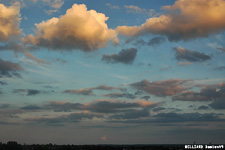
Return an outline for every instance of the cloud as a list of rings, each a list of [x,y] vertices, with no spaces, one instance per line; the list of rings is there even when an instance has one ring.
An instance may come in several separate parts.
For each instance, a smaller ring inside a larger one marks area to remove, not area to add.
[[[139,39],[134,42],[136,43],[133,43],[133,45],[138,46],[140,45],[141,46],[145,45],[150,46],[155,46],[159,45],[167,40],[163,37],[157,37],[159,36],[155,37],[151,39],[147,42],[142,39]]]
[[[10,106],[10,104],[0,104],[0,108],[3,109],[9,108]]]
[[[155,115],[151,116],[151,119],[137,119],[121,121],[120,120],[114,121],[110,121],[108,122],[121,123],[137,123],[141,124],[146,123],[164,123],[162,124],[169,123],[177,123],[194,122],[225,122],[225,119],[221,118],[221,114],[211,113],[203,113],[205,114],[197,113],[179,113],[169,112],[167,113],[159,113]]]
[[[2,4],[0,4],[0,42],[4,42],[9,40],[12,37],[20,35],[21,32],[19,28],[20,20],[21,20],[19,12],[20,12],[20,9],[18,3],[14,3],[13,5],[8,7]]]
[[[209,104],[210,107],[214,109],[219,110],[225,109],[225,95],[224,98],[215,99],[212,103]]]
[[[126,8],[127,13],[146,13],[147,10],[134,5],[127,5],[123,6]]]
[[[121,90],[121,91],[125,89],[121,88],[118,88],[105,85],[100,85],[96,87],[86,88],[84,88],[76,90],[65,90],[64,93],[74,94],[85,95],[94,95],[93,92],[93,90],[104,90],[108,91],[115,90]]]
[[[0,80],[0,85],[7,85],[7,82],[1,81]]]
[[[225,66],[218,66],[220,67],[216,67],[215,70],[219,70],[220,71],[225,70]]]
[[[221,98],[225,98],[225,83],[222,82],[217,85],[207,85],[202,87],[200,91],[201,92],[189,91],[184,91],[180,93],[177,95],[173,96],[173,100],[190,101],[211,101],[215,99]]]
[[[172,96],[177,94],[183,91],[184,90],[189,89],[189,87],[182,87],[181,85],[186,83],[189,81],[187,80],[175,79],[171,79],[169,80],[159,81],[151,82],[148,80],[142,80],[142,81],[130,84],[132,87],[146,92],[153,95],[162,97],[167,96]]]
[[[19,65],[20,64],[9,62],[11,61],[5,61],[0,58],[0,77],[13,77],[13,76],[17,77],[21,77],[21,75],[16,71],[20,71],[24,69]]]
[[[63,115],[55,117],[43,118],[45,117],[31,118],[25,119],[25,121],[27,121],[36,123],[51,124],[55,124],[68,123],[79,122],[85,119],[101,118],[104,116],[101,114],[85,112],[79,112],[77,113],[72,113],[67,115]]]
[[[91,89],[80,89],[76,90],[65,90],[64,93],[72,94],[85,95],[93,95],[93,93]]]
[[[43,93],[49,94],[51,92],[55,92],[53,91],[44,91],[32,89],[15,89],[14,88],[13,93],[27,93],[26,96],[32,96],[37,95]]]
[[[150,96],[144,96],[142,97],[141,98],[141,99],[145,99],[146,100],[150,99]]]
[[[39,64],[50,64],[50,62],[46,61],[40,59],[35,57],[33,54],[27,52],[23,53],[25,54],[25,56],[35,61]]]
[[[137,52],[138,50],[135,48],[131,48],[127,49],[123,49],[117,54],[108,55],[104,55],[102,56],[102,60],[107,62],[108,63],[118,63],[118,62],[126,64],[132,64],[135,58],[136,58]]]
[[[110,116],[110,119],[134,119],[138,118],[147,117],[150,115],[149,110],[145,109],[141,110],[130,110],[123,112],[125,113],[119,114],[118,114]]]
[[[109,29],[105,22],[108,18],[103,13],[99,13],[94,10],[88,11],[86,5],[82,4],[78,5],[79,4],[74,4],[71,8],[67,10],[66,14],[61,16],[58,18],[53,18],[35,25],[37,29],[36,32],[36,36],[32,35],[29,35],[24,38],[24,42],[29,43],[34,45],[56,50],[64,50],[81,49],[87,52],[100,48],[102,48],[106,45],[109,40],[117,41],[117,34],[115,30]]]
[[[85,110],[93,112],[102,113],[112,113],[123,112],[127,110],[128,109],[147,108],[155,107],[159,104],[157,103],[141,100],[131,102],[116,100],[103,99],[99,99],[91,102],[82,104],[80,103],[62,102],[53,101],[48,103],[49,104],[45,105],[45,108],[50,109],[61,111],[80,110]]]
[[[198,110],[205,110],[209,109],[209,107],[204,105],[202,105],[198,107]]]
[[[191,50],[185,49],[181,47],[178,47],[173,49],[176,53],[176,59],[179,61],[183,61],[196,62],[200,62],[205,61],[211,59],[211,57],[203,53],[201,53]]]
[[[150,9],[149,11],[143,8],[141,8],[137,6],[133,5],[125,5],[124,8],[126,8],[126,12],[128,13],[143,14],[147,14],[151,16],[152,16],[155,11],[154,9]]]
[[[163,37],[155,37],[151,39],[147,44],[150,46],[156,46],[166,41],[167,40]]]
[[[193,63],[189,62],[179,62],[178,65],[180,66],[184,66],[191,65]]]
[[[131,99],[135,99],[137,97],[135,95],[128,93],[112,93],[103,95],[104,96],[112,98],[122,98],[123,97]]]
[[[178,0],[171,6],[164,6],[163,9],[168,11],[167,14],[164,14],[158,17],[154,17],[147,19],[145,23],[140,26],[121,26],[117,27],[117,31],[122,34],[128,36],[136,36],[148,34],[154,34],[165,35],[171,41],[175,41],[184,40],[184,41],[196,38],[207,37],[211,34],[220,32],[225,29],[225,22],[223,18],[225,17],[225,0],[212,0],[214,1],[206,0]]]
[[[120,9],[120,7],[115,5],[109,4],[111,3],[106,3],[106,7],[107,6],[111,9]]]
[[[64,3],[62,0],[42,0],[43,2],[49,5],[50,9],[51,10],[46,10],[46,12],[49,16],[50,15],[55,12],[56,12],[61,8]]]
[[[225,52],[225,48],[219,47],[216,49],[223,51],[221,52]]]
[[[27,110],[37,110],[41,109],[41,107],[34,105],[28,105],[23,107],[20,109]]]

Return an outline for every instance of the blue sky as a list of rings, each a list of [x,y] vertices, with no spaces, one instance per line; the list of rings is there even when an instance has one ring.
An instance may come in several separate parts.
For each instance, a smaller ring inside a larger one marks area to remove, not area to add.
[[[224,59],[225,55],[224,34],[225,0],[158,0],[152,1],[144,0],[140,1],[134,0],[113,1],[101,0],[96,1],[88,0],[34,0],[6,1],[0,0],[0,119],[0,141],[4,142],[14,140],[23,143],[85,144],[153,144],[196,143],[222,143],[225,135],[224,123],[225,119],[224,113],[225,107],[225,64]]]

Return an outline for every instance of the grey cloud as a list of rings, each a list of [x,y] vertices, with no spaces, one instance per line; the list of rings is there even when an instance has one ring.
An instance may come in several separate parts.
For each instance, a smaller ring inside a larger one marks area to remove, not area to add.
[[[37,110],[41,109],[41,107],[34,105],[27,105],[29,106],[25,106],[20,109],[27,110]]]
[[[112,98],[122,98],[123,97],[131,99],[135,99],[137,97],[135,95],[128,93],[112,93],[103,95],[104,96]]]
[[[204,105],[202,105],[198,107],[198,110],[205,110],[209,109],[209,107]]]
[[[79,110],[86,110],[94,112],[103,113],[113,113],[122,112],[126,110],[127,109],[147,108],[155,107],[159,104],[157,103],[145,101],[136,101],[130,102],[115,100],[97,100],[92,102],[83,104],[79,103],[63,102],[51,102],[46,105],[45,108],[50,109],[52,109],[60,111]]]
[[[167,96],[172,96],[177,94],[183,91],[183,90],[190,89],[187,87],[182,87],[182,83],[183,84],[189,81],[189,80],[174,79],[170,79],[170,80],[159,81],[151,82],[148,80],[142,80],[142,81],[131,84],[129,85],[137,89],[142,90],[150,94],[162,97]]]
[[[219,110],[225,109],[225,98],[219,98],[221,99],[215,99],[211,104],[210,102],[209,106],[214,109]]]
[[[185,91],[180,93],[177,95],[173,96],[172,100],[192,101],[211,101],[218,98],[225,98],[225,83],[220,83],[217,85],[209,85],[203,86],[200,92],[189,91]]]
[[[150,99],[150,96],[144,96],[142,97],[141,98],[141,99],[145,99],[146,100]]]
[[[196,51],[185,49],[181,47],[178,47],[173,49],[176,53],[176,59],[179,61],[183,61],[196,62],[200,62],[205,61],[211,59],[211,57],[203,53],[200,53]]]
[[[150,40],[149,41],[147,44],[150,46],[156,46],[166,41],[167,40],[163,37],[155,37]]]
[[[44,93],[44,94],[48,94],[52,92],[55,92],[53,91],[46,91],[31,89],[15,89],[14,88],[13,93],[26,93],[26,96],[32,96]]]
[[[120,63],[118,62],[126,64],[132,64],[136,57],[137,53],[138,50],[135,48],[130,48],[126,49],[122,49],[118,54],[107,55],[103,55],[102,57],[102,60],[107,62],[108,63]]]
[[[0,104],[0,108],[3,109],[9,108],[10,106],[10,104]]]
[[[158,112],[159,111],[167,109],[163,107],[157,107],[153,109],[154,112]]]
[[[0,85],[7,85],[7,83],[3,81],[0,81]]]
[[[90,113],[86,113],[80,112],[82,113],[72,113],[68,115],[64,115],[56,117],[48,118],[42,118],[44,117],[38,118],[31,118],[25,119],[25,121],[37,123],[50,124],[55,124],[66,123],[70,123],[79,122],[84,119],[93,119],[94,117],[101,118],[104,116],[102,114]]]
[[[223,52],[225,52],[225,48],[220,47],[216,48],[220,50]]]
[[[13,76],[17,77],[21,77],[21,75],[16,71],[20,71],[24,69],[19,65],[20,64],[9,62],[11,61],[5,61],[0,58],[0,77],[13,77]]]
[[[176,123],[193,122],[225,122],[225,119],[221,118],[221,114],[211,113],[206,113],[202,114],[198,113],[178,113],[171,112],[167,113],[159,113],[153,116],[151,116],[151,119],[138,119],[122,121],[119,120],[115,121],[110,121],[108,122],[121,123],[164,123],[162,124],[169,123]]]
[[[134,119],[138,118],[147,117],[150,115],[149,110],[145,109],[141,110],[130,110],[123,112],[125,113],[119,114],[118,114],[110,116],[110,119]]]
[[[219,70],[220,71],[225,70],[225,66],[218,66],[220,67],[216,67],[215,70]]]

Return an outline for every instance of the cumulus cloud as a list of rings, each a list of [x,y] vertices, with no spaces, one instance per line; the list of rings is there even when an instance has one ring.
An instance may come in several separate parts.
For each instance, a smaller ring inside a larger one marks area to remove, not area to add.
[[[211,59],[211,57],[203,53],[200,53],[196,51],[185,49],[181,47],[176,47],[178,48],[174,48],[174,50],[176,53],[176,59],[179,61],[183,61],[196,62],[200,62],[205,61]]]
[[[169,80],[159,81],[151,82],[148,80],[142,80],[142,81],[130,84],[130,86],[134,87],[135,88],[146,92],[150,94],[162,97],[167,96],[172,96],[177,94],[183,91],[184,90],[189,89],[189,87],[183,87],[181,86],[189,81],[187,80],[175,79],[171,79]]]
[[[36,35],[29,35],[24,38],[25,43],[29,43],[34,45],[53,49],[57,50],[64,49],[68,50],[77,49],[81,49],[85,51],[91,51],[105,46],[109,40],[117,41],[117,32],[111,29],[108,29],[106,22],[108,18],[103,13],[99,13],[94,10],[87,10],[87,6],[83,4],[77,5],[79,4],[74,4],[71,8],[67,10],[66,14],[61,16],[58,18],[53,18],[35,25],[37,29],[36,31]]]
[[[19,65],[20,64],[9,62],[11,61],[5,61],[0,58],[0,77],[13,77],[13,76],[17,77],[21,77],[21,75],[16,71],[20,71],[24,69]]]
[[[225,1],[223,0],[178,0],[171,6],[165,6],[162,8],[168,12],[158,17],[154,17],[147,19],[145,23],[140,26],[120,26],[116,28],[118,32],[127,36],[135,36],[147,34],[154,34],[165,35],[171,41],[188,40],[196,38],[205,37],[209,36],[210,34],[217,33],[225,29],[225,23],[224,19],[225,15]]]
[[[102,56],[102,60],[107,62],[110,63],[118,63],[118,62],[126,64],[132,64],[133,62],[136,57],[137,53],[138,50],[135,48],[131,48],[127,49],[123,49],[117,54],[108,55],[104,55]]]
[[[20,13],[19,15],[20,10],[19,5],[16,3],[11,6],[8,7],[2,4],[0,4],[0,42],[4,42],[9,40],[10,38],[14,36],[18,36],[21,32],[19,28],[20,20]]]

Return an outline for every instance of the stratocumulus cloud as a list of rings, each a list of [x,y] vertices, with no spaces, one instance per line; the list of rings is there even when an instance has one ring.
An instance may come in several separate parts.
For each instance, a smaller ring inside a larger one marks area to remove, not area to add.
[[[83,4],[77,5],[79,4],[74,4],[71,8],[67,10],[66,14],[61,16],[58,18],[53,18],[42,22],[36,25],[36,35],[29,35],[24,38],[25,43],[29,43],[38,46],[45,47],[53,49],[65,49],[69,50],[76,49],[81,49],[85,51],[91,51],[100,48],[104,47],[109,40],[114,40],[112,41],[117,42],[117,35],[115,30],[109,29],[106,23],[108,17],[105,16],[105,14],[96,12],[95,10],[87,10],[87,6]]]
[[[131,48],[127,49],[123,49],[117,54],[108,55],[104,55],[102,56],[102,60],[107,62],[110,63],[118,63],[118,62],[126,64],[132,64],[133,62],[136,57],[137,53],[138,50],[135,48]]]
[[[15,76],[17,77],[21,77],[21,75],[16,71],[20,71],[24,69],[19,65],[19,64],[8,61],[2,60],[0,57],[0,77],[5,77],[3,76],[7,77],[11,77]]]
[[[225,19],[224,21],[225,13],[225,1],[223,0],[178,0],[171,6],[164,6],[163,9],[169,12],[160,16],[147,19],[145,23],[140,26],[121,26],[117,27],[117,31],[122,34],[128,36],[137,36],[147,34],[154,34],[165,35],[171,41],[188,40],[201,37],[206,37],[211,34],[220,32],[225,29]]]
[[[137,89],[142,90],[150,94],[151,94],[162,97],[167,96],[172,96],[177,94],[183,91],[184,90],[189,89],[189,87],[184,87],[181,85],[189,81],[188,80],[174,79],[169,79],[171,80],[157,81],[151,82],[148,80],[142,80],[142,81],[130,84],[130,86],[131,86]]]

